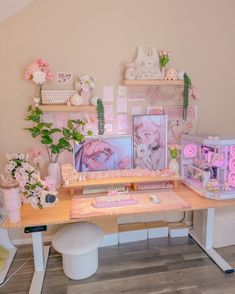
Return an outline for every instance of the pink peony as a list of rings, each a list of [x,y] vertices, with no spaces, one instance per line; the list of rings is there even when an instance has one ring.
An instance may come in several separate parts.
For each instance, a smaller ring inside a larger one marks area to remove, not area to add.
[[[52,72],[49,70],[49,66],[48,64],[45,60],[41,59],[37,59],[37,60],[28,66],[26,71],[24,77],[26,80],[32,80],[35,75],[35,74],[40,72],[45,75],[45,79],[41,82],[36,82],[34,83],[40,84],[45,83],[43,82],[52,80],[53,74],[52,76]]]

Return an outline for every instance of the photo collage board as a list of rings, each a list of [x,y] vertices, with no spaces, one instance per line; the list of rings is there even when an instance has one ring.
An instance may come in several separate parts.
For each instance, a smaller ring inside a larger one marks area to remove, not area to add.
[[[169,87],[136,87],[118,86],[117,88],[112,86],[103,86],[102,99],[104,104],[105,118],[105,141],[99,144],[95,142],[91,148],[106,146],[105,153],[100,155],[92,154],[88,165],[88,152],[87,146],[91,147],[91,141],[82,147],[77,146],[72,159],[79,170],[100,170],[111,169],[140,168],[159,169],[167,166],[167,144],[179,144],[182,133],[191,133],[195,131],[197,116],[197,106],[191,102],[188,109],[187,121],[183,120],[182,91],[182,87],[173,86]],[[44,114],[44,121],[53,121],[59,127],[65,126],[68,119],[84,119],[84,114],[78,113],[65,113],[61,112],[56,114],[48,113]],[[95,112],[85,114],[85,118],[87,122],[86,130],[92,130],[94,136],[98,135],[97,128],[97,116]],[[99,161],[105,160],[105,157],[107,161],[103,166],[99,165]],[[131,140],[123,139],[127,136],[131,137]],[[91,158],[95,159],[97,162],[91,163]],[[81,154],[86,154],[84,159]],[[107,145],[112,145],[109,149]],[[112,149],[119,150],[114,152]],[[127,150],[126,154],[123,150]],[[91,137],[88,141],[93,139]],[[80,155],[74,155],[79,153]]]

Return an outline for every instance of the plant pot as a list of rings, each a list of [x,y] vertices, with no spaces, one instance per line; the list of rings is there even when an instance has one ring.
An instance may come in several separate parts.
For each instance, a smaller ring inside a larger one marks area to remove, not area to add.
[[[175,158],[172,158],[170,162],[169,163],[169,168],[172,172],[177,174],[178,172],[179,174],[179,164]]]
[[[60,165],[57,163],[49,163],[48,168],[48,175],[54,178],[55,182],[55,185],[57,189],[60,185],[61,187],[61,176]]]

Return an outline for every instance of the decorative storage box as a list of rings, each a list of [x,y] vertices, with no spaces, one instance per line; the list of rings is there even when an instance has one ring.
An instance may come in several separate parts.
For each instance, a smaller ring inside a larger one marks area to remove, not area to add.
[[[156,222],[151,222],[145,223],[145,225],[148,231],[148,237],[149,239],[153,238],[168,237],[168,224],[166,222],[160,221],[154,221]]]
[[[171,223],[173,224],[169,224],[169,236],[173,238],[176,237],[183,237],[188,236],[189,232],[189,227],[184,223]]]
[[[125,243],[139,241],[148,239],[147,238],[147,230],[144,224],[145,223],[131,223],[129,224],[122,224],[118,226],[119,228],[119,234],[118,232],[119,238],[119,243]]]
[[[181,138],[182,151],[181,160],[181,175],[187,185],[196,191],[202,196],[213,199],[220,200],[235,198],[235,139],[230,139],[217,136],[211,136],[199,134],[195,134],[193,135],[183,135]]]
[[[77,93],[77,91],[75,90],[42,90],[42,104],[66,104],[71,97]]]

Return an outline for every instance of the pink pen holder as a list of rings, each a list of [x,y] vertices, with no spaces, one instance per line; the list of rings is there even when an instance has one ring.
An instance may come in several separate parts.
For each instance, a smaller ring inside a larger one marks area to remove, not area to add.
[[[8,214],[9,222],[14,223],[16,223],[20,221],[21,219],[21,215],[20,210],[21,206],[21,202],[19,190],[19,187],[17,183],[13,183],[15,184],[2,184],[1,187],[3,191],[4,195],[4,208],[8,210]]]

